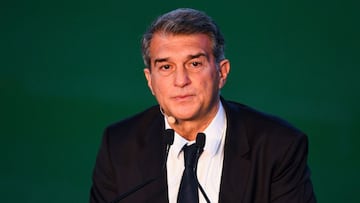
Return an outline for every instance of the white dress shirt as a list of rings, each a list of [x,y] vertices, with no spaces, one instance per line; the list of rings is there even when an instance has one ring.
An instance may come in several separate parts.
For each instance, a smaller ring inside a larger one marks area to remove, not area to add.
[[[211,203],[215,203],[218,202],[219,196],[221,176],[223,164],[224,144],[226,129],[226,114],[220,101],[220,103],[218,111],[216,115],[204,132],[206,138],[204,150],[199,159],[197,169],[197,173],[199,181],[206,193]],[[194,141],[190,142],[185,139],[175,132],[174,142],[170,149],[167,161],[167,173],[168,187],[169,203],[176,203],[179,188],[184,168],[184,158],[182,148],[186,143],[194,143]],[[205,199],[199,189],[199,203],[206,203]],[[171,128],[166,119],[165,118],[165,129]]]

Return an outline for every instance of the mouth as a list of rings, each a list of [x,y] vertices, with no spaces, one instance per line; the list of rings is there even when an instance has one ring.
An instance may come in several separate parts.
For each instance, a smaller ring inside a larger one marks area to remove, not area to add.
[[[192,98],[195,96],[190,94],[187,94],[183,95],[177,95],[172,97],[174,100],[179,101],[184,101],[192,99]]]

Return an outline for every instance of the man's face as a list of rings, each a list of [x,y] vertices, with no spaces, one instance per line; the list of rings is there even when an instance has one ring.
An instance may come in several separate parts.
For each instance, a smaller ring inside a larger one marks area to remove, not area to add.
[[[219,95],[220,89],[224,86],[230,67],[228,60],[224,60],[217,64],[213,55],[212,48],[212,43],[210,39],[207,35],[203,34],[182,35],[162,34],[158,33],[154,35],[150,45],[151,69],[145,68],[144,71],[150,89],[165,113],[174,117],[179,121],[191,121],[204,118],[211,112],[216,112],[219,99]]]

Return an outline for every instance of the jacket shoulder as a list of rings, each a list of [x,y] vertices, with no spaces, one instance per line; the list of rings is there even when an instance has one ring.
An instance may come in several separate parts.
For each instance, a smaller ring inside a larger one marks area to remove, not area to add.
[[[260,111],[244,104],[239,103],[231,101],[228,101],[226,105],[227,111],[227,115],[230,119],[239,118],[235,120],[241,121],[246,123],[247,129],[255,128],[259,131],[274,131],[278,130],[283,131],[290,131],[296,133],[303,133],[299,129],[284,119],[277,116]]]
[[[158,131],[163,128],[163,117],[159,110],[159,106],[153,106],[137,114],[114,123],[105,128],[104,135],[103,137],[109,141],[107,142],[117,145],[126,145],[129,143],[139,144],[139,142],[142,143],[146,140],[151,139],[151,132]],[[137,140],[134,142],[129,140]]]
[[[306,135],[303,132],[287,121],[277,116],[266,113],[255,109],[246,105],[239,103],[230,101],[226,102],[225,109],[227,116],[228,120],[228,124],[231,129],[236,129],[231,133],[240,134],[237,136],[246,136],[247,142],[251,145],[255,145],[261,143],[265,143],[276,146],[285,146],[297,140],[307,139]]]
[[[159,120],[157,119],[161,119],[162,116],[159,111],[159,106],[157,105],[149,108],[132,116],[116,122],[111,124],[104,129],[108,132],[120,131],[123,132],[132,131],[138,129],[144,128],[150,126],[153,122]]]

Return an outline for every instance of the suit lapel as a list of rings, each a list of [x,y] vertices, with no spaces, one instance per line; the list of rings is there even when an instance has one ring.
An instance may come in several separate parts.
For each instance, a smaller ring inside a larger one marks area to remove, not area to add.
[[[167,175],[166,170],[162,169],[165,156],[165,150],[166,146],[164,142],[164,125],[163,118],[159,112],[159,115],[149,123],[145,136],[141,136],[141,144],[143,148],[142,154],[143,155],[139,157],[146,157],[143,159],[139,160],[138,165],[141,172],[142,179],[145,181],[150,178],[161,176],[157,180],[152,183],[145,188],[146,194],[144,198],[144,202],[155,202],[164,203],[168,202],[167,183]]]
[[[220,187],[219,202],[241,202],[243,199],[244,193],[246,189],[247,183],[250,167],[250,162],[248,158],[249,147],[248,142],[246,135],[246,131],[243,118],[243,114],[240,108],[231,106],[231,103],[227,103],[226,101],[222,100],[227,117],[227,128],[224,151],[224,155],[223,168],[221,182]]]

